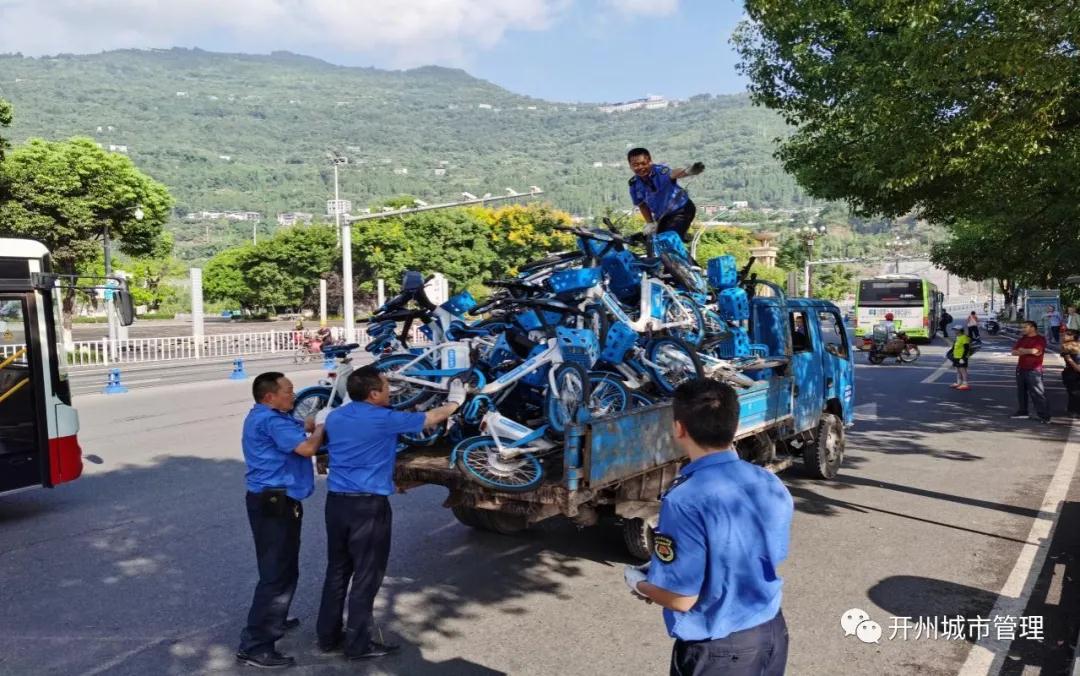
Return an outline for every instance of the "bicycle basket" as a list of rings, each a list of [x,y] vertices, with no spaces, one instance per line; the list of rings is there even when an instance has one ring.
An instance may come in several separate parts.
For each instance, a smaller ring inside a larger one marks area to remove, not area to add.
[[[571,329],[557,326],[556,333],[561,352],[565,360],[578,363],[588,369],[595,363],[599,354],[599,342],[597,337],[590,329]]]
[[[640,288],[642,273],[634,264],[636,258],[633,253],[624,250],[605,256],[601,261],[601,265],[604,271],[609,276],[611,291],[621,298],[628,293],[635,292]]]
[[[568,293],[586,290],[599,284],[602,278],[602,269],[597,267],[584,268],[560,271],[550,276],[547,282],[551,289],[557,294]]]
[[[722,340],[717,344],[717,348],[720,358],[725,359],[732,359],[751,356],[751,346],[748,336],[744,328],[739,327],[730,327],[728,337]]]
[[[732,288],[736,286],[738,282],[738,271],[735,257],[730,255],[724,255],[710,259],[707,263],[707,271],[709,284],[714,288],[719,290]]]
[[[726,321],[744,321],[749,319],[750,313],[749,302],[747,294],[745,290],[741,288],[729,288],[720,292],[717,297],[718,314]]]
[[[451,297],[445,302],[440,307],[456,316],[461,317],[468,311],[476,307],[478,303],[468,291],[464,291]]]
[[[542,325],[536,310],[529,309],[523,311],[516,315],[515,319],[519,326],[528,331],[536,331],[542,329]],[[558,324],[562,317],[560,314],[549,311],[543,311],[546,322],[550,325]]]
[[[689,259],[689,253],[678,233],[669,231],[655,235],[654,240],[655,253],[657,257],[663,253],[667,253],[678,256],[684,259]]]
[[[626,322],[616,321],[609,328],[603,349],[599,355],[602,360],[614,365],[620,364],[624,361],[626,354],[634,345],[638,339],[638,335]]]

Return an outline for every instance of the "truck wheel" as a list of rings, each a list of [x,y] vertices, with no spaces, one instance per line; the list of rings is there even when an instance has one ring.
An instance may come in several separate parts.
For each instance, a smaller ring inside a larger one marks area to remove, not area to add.
[[[635,558],[642,561],[650,560],[653,548],[653,530],[643,518],[623,519],[622,525],[624,540],[628,553]]]
[[[512,535],[521,532],[527,528],[527,521],[523,516],[501,512],[486,510],[476,510],[483,529],[502,535]]]
[[[450,508],[454,516],[460,523],[468,527],[476,529],[485,529],[478,510],[474,508],[458,505],[456,505]]]
[[[817,428],[814,441],[806,445],[804,449],[803,458],[806,469],[813,477],[821,479],[831,479],[836,477],[843,461],[845,442],[844,428],[841,419],[830,413],[823,413]]]

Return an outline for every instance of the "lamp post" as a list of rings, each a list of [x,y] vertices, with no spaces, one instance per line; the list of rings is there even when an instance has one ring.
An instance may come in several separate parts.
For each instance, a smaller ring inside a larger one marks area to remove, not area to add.
[[[815,239],[826,234],[826,227],[823,225],[810,225],[795,229],[796,233],[800,240],[804,243],[807,248],[807,253],[804,265],[804,293],[807,298],[811,297],[811,267],[810,263],[813,257],[813,250]]]
[[[113,289],[107,288],[105,295],[106,313],[107,317],[110,351],[115,358],[117,336],[119,327],[115,317],[113,301]],[[107,286],[111,287],[110,280],[112,273],[111,244],[109,225],[106,221],[103,236],[104,258],[104,271]],[[134,206],[133,217],[140,222],[145,216],[141,206]]]
[[[338,234],[338,240],[342,250],[343,313],[345,338],[347,342],[352,343],[355,339],[355,329],[351,240],[351,224],[348,218],[343,225],[341,218],[341,206],[339,188],[339,177],[338,166],[348,163],[347,157],[334,155],[331,160],[333,165],[334,173],[335,195],[334,210],[336,230]]]

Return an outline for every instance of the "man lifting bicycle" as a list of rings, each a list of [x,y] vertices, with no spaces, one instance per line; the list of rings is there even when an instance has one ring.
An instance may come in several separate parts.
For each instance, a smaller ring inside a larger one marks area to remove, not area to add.
[[[678,179],[699,174],[704,170],[704,163],[696,162],[687,168],[673,169],[662,163],[654,164],[647,149],[639,147],[629,150],[627,157],[631,169],[635,174],[629,181],[629,192],[634,205],[638,207],[646,222],[644,234],[649,235],[670,231],[677,232],[684,241],[695,216],[696,208],[685,189],[677,183]]]

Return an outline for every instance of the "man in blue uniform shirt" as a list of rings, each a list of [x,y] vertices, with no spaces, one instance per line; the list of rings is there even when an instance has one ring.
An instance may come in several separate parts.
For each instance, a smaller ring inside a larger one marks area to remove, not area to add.
[[[704,163],[697,162],[685,169],[672,169],[664,164],[653,164],[649,150],[643,148],[634,148],[628,152],[627,160],[634,175],[629,181],[629,193],[634,205],[638,207],[646,223],[645,234],[651,235],[669,231],[677,232],[684,241],[696,214],[696,208],[685,189],[677,183],[678,179],[699,174],[704,170]]]
[[[732,444],[739,422],[738,396],[730,386],[704,378],[682,384],[673,394],[674,441],[691,459],[663,498],[652,558],[646,569],[627,566],[624,577],[633,594],[663,606],[668,634],[675,638],[670,669],[672,676],[736,675],[781,676],[785,670],[789,637],[781,609],[782,582],[776,567],[787,557],[793,502],[788,490],[774,474],[739,458]]]
[[[327,533],[328,563],[317,623],[318,645],[325,653],[342,649],[348,659],[367,659],[381,657],[397,651],[399,646],[372,639],[372,611],[375,598],[384,576],[389,556],[392,517],[388,496],[394,493],[393,475],[399,434],[416,433],[446,421],[465,399],[465,388],[458,380],[452,383],[446,404],[423,413],[390,410],[390,390],[388,381],[372,364],[355,370],[349,377],[346,386],[351,401],[330,413],[326,420],[329,462],[328,491],[325,514]],[[348,589],[348,625],[343,628],[343,614]]]
[[[295,660],[278,652],[274,646],[287,630],[299,625],[299,620],[288,620],[288,612],[299,575],[299,556],[302,509],[301,501],[313,493],[314,479],[311,458],[323,443],[323,428],[312,420],[301,422],[290,416],[295,399],[293,385],[281,372],[267,372],[257,376],[253,383],[254,406],[244,420],[242,445],[246,466],[247,512],[255,543],[259,576],[246,626],[242,633],[237,659],[253,666],[268,668],[289,667]]]

